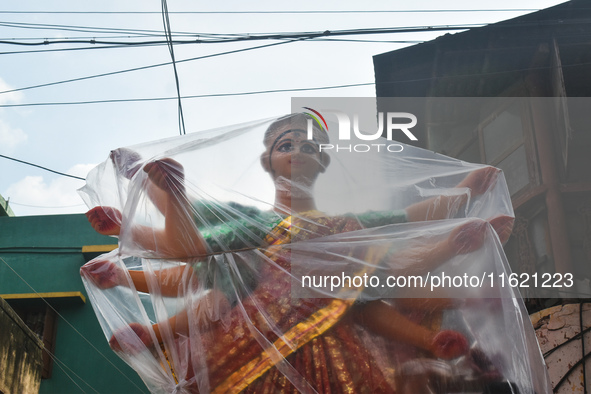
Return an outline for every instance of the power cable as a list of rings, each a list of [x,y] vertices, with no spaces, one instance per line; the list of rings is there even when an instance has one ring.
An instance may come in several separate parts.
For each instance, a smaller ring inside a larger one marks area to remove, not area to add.
[[[0,27],[15,28],[33,30],[46,30],[69,31],[104,34],[124,34],[126,38],[130,36],[141,37],[163,37],[163,30],[119,28],[71,25],[51,24],[43,24],[23,22],[14,22],[0,21]],[[176,31],[172,35],[179,36],[198,36],[210,38],[221,37],[234,37],[238,35],[246,35],[244,34],[201,33]],[[31,37],[24,38],[24,40],[31,40]]]
[[[162,40],[152,41],[132,41],[128,42],[122,41],[109,41],[93,39],[44,39],[43,41],[31,42],[4,40],[0,40],[0,44],[26,46],[41,46],[61,44],[83,44],[119,46],[144,46],[158,44],[167,44],[167,41]],[[179,41],[174,42],[180,44],[189,44],[204,43],[197,40],[188,40]]]
[[[458,12],[462,13],[467,12],[532,12],[539,11],[539,8],[505,8],[501,9],[430,9],[420,10],[416,9],[402,10],[287,10],[283,11],[279,10],[265,11],[182,11],[170,12],[170,14],[202,14],[206,15],[215,14],[337,14],[360,13],[370,14],[379,13],[451,13]],[[0,14],[94,14],[135,14],[139,15],[146,14],[160,14],[160,12],[154,11],[0,11]]]
[[[170,65],[172,62],[166,62],[157,64],[121,70],[105,73],[59,81],[36,85],[26,87],[0,91],[0,94],[8,93],[26,90],[56,85],[102,77],[137,71]],[[187,62],[209,58],[231,54],[270,47],[299,41],[297,40],[291,40],[289,41],[285,41],[257,46],[228,51],[186,59],[176,61],[177,65],[179,63]]]
[[[144,36],[155,36],[162,37],[162,31],[157,30],[135,29],[125,29],[105,27],[82,26],[72,25],[41,24],[22,22],[0,22],[0,26],[14,28],[37,30],[47,30],[70,31],[80,32],[103,33],[134,34]],[[179,33],[178,34],[193,34],[191,33]]]
[[[183,112],[179,78],[176,63],[174,51],[174,46],[172,42],[172,35],[170,22],[168,14],[168,9],[167,0],[161,0],[162,10],[162,16],[164,28],[167,44],[171,58],[173,67],[176,87],[178,102],[179,131],[180,135],[186,135]]]
[[[395,28],[371,28],[357,29],[329,30],[310,32],[287,32],[256,34],[234,34],[228,35],[196,33],[189,33],[195,37],[210,37],[205,39],[198,38],[190,40],[175,40],[174,43],[224,43],[244,41],[289,39],[307,39],[330,36],[378,34],[410,33],[466,30],[472,28],[485,26],[487,24],[479,23],[477,24],[445,25],[429,26],[394,27]],[[125,42],[117,41],[109,41],[93,39],[89,40],[77,40],[79,39],[65,40],[60,38],[54,40],[46,39],[36,42],[27,42],[7,40],[0,41],[0,44],[20,45],[31,46],[72,43],[80,44],[85,43],[97,44],[130,45],[145,45],[146,43],[163,42],[161,41]],[[518,26],[524,26],[523,23]]]
[[[182,99],[190,99],[214,97],[240,96],[247,95],[251,95],[271,93],[293,92],[304,91],[313,91],[355,87],[372,85],[376,82],[370,82],[368,83],[364,83],[337,85],[330,86],[302,88],[282,89],[228,93],[220,93],[196,95],[183,96]],[[71,102],[52,102],[36,103],[14,104],[1,104],[0,108],[22,107],[33,106],[75,105],[96,104],[131,102],[164,101],[177,100],[177,97],[157,97],[153,98],[118,99],[102,100],[95,100]]]
[[[66,368],[74,375],[95,392],[101,394],[88,383],[77,374],[69,367],[63,362],[45,348],[44,349],[47,354],[51,357],[54,362],[71,381],[75,385],[79,388],[81,392],[85,394],[86,392],[68,373],[64,368]]]
[[[26,90],[31,89],[78,81],[106,76],[152,68],[159,67],[171,64],[171,62],[157,64],[112,72],[94,75],[49,83],[14,89],[4,91],[0,91],[0,94]],[[291,42],[299,41],[311,38],[312,37],[301,37],[296,40],[293,39],[286,41],[254,47],[224,52],[215,54],[180,60],[175,63],[178,63],[203,59],[218,56],[235,53],[283,44]],[[322,33],[314,33],[316,34],[320,34],[319,38],[331,34],[339,34],[342,32],[338,31],[333,33],[327,31]],[[274,36],[274,39],[283,39],[280,37]],[[431,27],[427,30],[431,31]],[[10,44],[14,44],[12,41]]]
[[[141,38],[145,37],[141,35],[136,35],[128,34],[126,35],[101,35],[100,37],[103,39],[120,39]],[[28,37],[22,36],[24,37],[0,37],[0,40],[4,41],[33,40],[43,40],[48,37]],[[95,35],[86,35],[82,36],[65,36],[59,38],[66,40],[88,40],[95,39],[98,37]],[[162,35],[155,35],[155,37],[162,37]]]
[[[141,45],[114,45],[96,46],[96,45],[85,47],[65,48],[61,48],[38,50],[32,50],[12,51],[0,52],[0,55],[28,54],[31,53],[60,52],[103,49],[112,49],[136,47],[146,47],[166,45],[168,44],[165,42],[156,42],[152,43],[148,43]],[[308,41],[319,42],[331,42],[329,41],[340,42],[367,43],[401,44],[417,44],[425,42],[425,40],[373,40],[355,39],[333,38],[315,38]],[[178,43],[178,42],[174,45],[185,44],[194,44],[194,42],[188,42]]]
[[[39,168],[56,174],[76,179],[85,181],[85,178],[83,178],[76,176],[64,173],[47,168],[42,166],[25,161],[17,159],[3,155],[0,155],[0,157],[18,162],[24,164]]]
[[[307,91],[316,91],[373,85],[377,82],[369,82],[367,83],[361,83],[314,87],[283,89],[276,89],[256,91],[225,93],[220,93],[196,95],[183,96],[182,99],[190,99],[216,97],[239,96],[262,94]],[[129,102],[138,102],[159,101],[176,100],[178,97],[156,97],[152,98],[111,99],[107,100],[95,100],[68,102],[48,102],[34,103],[12,104],[0,104],[0,108],[5,108],[35,106],[81,105]],[[529,67],[518,69],[506,70],[493,72],[449,75],[410,79],[386,82],[380,83],[385,85],[426,81],[437,79],[444,79],[475,76],[487,76],[504,74],[536,70],[544,70],[552,68],[552,66],[542,66],[538,67]],[[580,62],[582,63],[562,64],[563,68],[580,66],[585,65],[590,65],[591,62]]]
[[[182,33],[197,38],[189,40],[174,39],[174,43],[224,43],[244,41],[288,39],[308,39],[331,36],[330,37],[349,35],[384,34],[452,31],[467,30],[473,28],[486,26],[488,23],[473,23],[471,24],[420,26],[376,28],[368,28],[303,32],[287,32],[256,34],[249,34],[245,33],[235,34],[193,33]],[[0,44],[23,45],[28,46],[73,43],[80,44],[85,43],[111,45],[142,45],[163,42],[159,41],[128,42],[97,40],[98,39],[84,40],[74,39],[66,40],[61,38],[53,40],[46,39],[36,42],[27,42],[8,40],[0,41]],[[505,22],[498,27],[509,28],[521,28],[545,26],[564,25],[568,24],[575,25],[584,23],[580,21],[565,22],[560,20],[541,22],[537,21],[512,23]]]
[[[84,47],[60,48],[37,50],[32,50],[12,51],[0,52],[0,55],[28,54],[33,53],[58,52],[77,51],[84,50],[107,49],[129,48],[132,47],[147,47],[165,45],[167,44],[164,42],[157,42],[159,43],[140,45],[132,45],[134,46],[126,45],[112,45],[98,46],[94,43],[92,46]]]
[[[35,50],[12,51],[0,52],[0,55],[53,52],[101,49],[139,47],[144,47],[164,45],[168,45],[168,41],[156,41],[128,42],[117,44],[111,41],[103,44],[95,39],[82,40],[74,42],[75,38],[69,38],[63,43],[76,43],[80,44],[85,43],[89,43],[93,46],[86,47],[64,48],[55,49]],[[425,42],[425,40],[374,40],[352,39],[330,38],[312,38],[308,41],[334,41],[370,43],[385,43],[408,44],[416,44]],[[190,40],[176,40],[172,42],[176,45],[189,44],[200,44],[219,43],[217,42]],[[4,39],[0,38],[0,43],[14,44],[15,38],[9,39]],[[34,43],[34,45],[47,45],[53,43],[59,43],[55,41],[49,42],[42,42]],[[559,38],[566,39],[574,36],[568,35],[560,35]],[[575,36],[577,39],[582,37],[580,34]],[[34,39],[39,40],[39,38],[22,38],[25,39]]]

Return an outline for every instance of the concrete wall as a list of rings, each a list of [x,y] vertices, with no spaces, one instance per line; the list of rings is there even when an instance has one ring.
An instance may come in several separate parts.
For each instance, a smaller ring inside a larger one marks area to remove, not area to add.
[[[19,394],[38,393],[41,380],[42,356],[42,342],[22,321],[6,302],[0,298],[0,394]]]

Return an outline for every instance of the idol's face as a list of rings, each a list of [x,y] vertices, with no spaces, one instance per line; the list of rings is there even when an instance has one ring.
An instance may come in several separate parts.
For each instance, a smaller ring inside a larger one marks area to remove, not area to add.
[[[285,128],[277,130],[274,134],[275,139],[262,159],[266,170],[271,174],[274,179],[282,178],[296,182],[302,182],[306,184],[312,184],[320,172],[324,172],[326,164],[322,160],[322,155],[316,142],[307,139],[305,130]],[[269,163],[264,163],[266,158]]]

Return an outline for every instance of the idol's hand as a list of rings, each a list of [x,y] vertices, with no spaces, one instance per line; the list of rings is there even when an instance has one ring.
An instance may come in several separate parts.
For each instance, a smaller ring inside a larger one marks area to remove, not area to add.
[[[111,151],[110,158],[118,172],[127,179],[131,179],[137,172],[141,166],[141,156],[136,152],[132,150],[125,148],[121,148]]]
[[[459,209],[467,203],[469,195],[476,196],[483,194],[495,184],[500,170],[493,167],[486,167],[473,171],[467,175],[464,180],[457,185],[456,188],[468,189],[468,192],[462,192],[461,194],[453,193],[450,195],[442,195],[412,204],[406,208],[407,218],[410,222],[429,220],[439,220],[454,217],[457,213]]]
[[[514,218],[509,216],[504,215],[500,215],[495,217],[488,220],[494,229],[498,236],[500,240],[501,244],[505,244],[511,235],[514,223]]]
[[[144,170],[147,174],[150,180],[158,187],[164,191],[171,194],[184,193],[184,170],[182,165],[173,159],[167,158],[153,161],[145,165]]]
[[[115,332],[109,341],[109,345],[114,351],[123,352],[132,355],[138,354],[140,352],[145,348],[149,348],[154,344],[147,327],[142,325],[139,323],[131,323],[129,326],[121,328]]]
[[[448,243],[452,250],[457,254],[462,254],[471,252],[480,248],[484,240],[485,231],[487,222],[480,220],[474,220],[460,226],[453,230],[448,239]],[[514,222],[514,218],[506,215],[500,215],[488,220],[488,221],[498,235],[502,245],[508,240],[511,234]]]
[[[125,273],[119,266],[107,260],[94,260],[81,267],[81,274],[101,289],[106,289],[121,285],[127,284]]]
[[[118,209],[112,207],[98,206],[86,212],[86,216],[93,228],[99,233],[103,235],[119,235],[121,227],[122,215]]]
[[[482,246],[484,239],[487,223],[485,220],[476,219],[457,227],[453,230],[448,238],[447,242],[452,251],[456,254],[462,254],[469,253],[478,249]]]
[[[435,335],[431,345],[431,352],[437,357],[446,360],[454,359],[468,353],[469,349],[468,342],[464,335],[456,331],[450,330],[444,330]]]
[[[473,171],[467,175],[465,179],[456,186],[460,188],[466,188],[470,189],[473,196],[478,195],[485,193],[488,189],[494,185],[497,179],[500,170],[493,167],[486,167]]]

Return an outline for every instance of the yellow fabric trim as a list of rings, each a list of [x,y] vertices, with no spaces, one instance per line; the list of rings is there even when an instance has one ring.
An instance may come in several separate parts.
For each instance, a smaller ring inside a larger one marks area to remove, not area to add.
[[[283,220],[277,225],[273,229],[265,238],[265,242],[269,245],[276,245],[286,243],[291,240],[291,225],[292,217],[290,216]]]
[[[179,382],[176,375],[174,367],[171,361],[170,360],[164,344],[163,342],[160,346],[161,349],[165,358],[165,360],[168,366],[173,378],[176,384],[180,383]],[[160,364],[162,368],[166,371],[166,367],[164,365],[162,361],[160,361]]]

